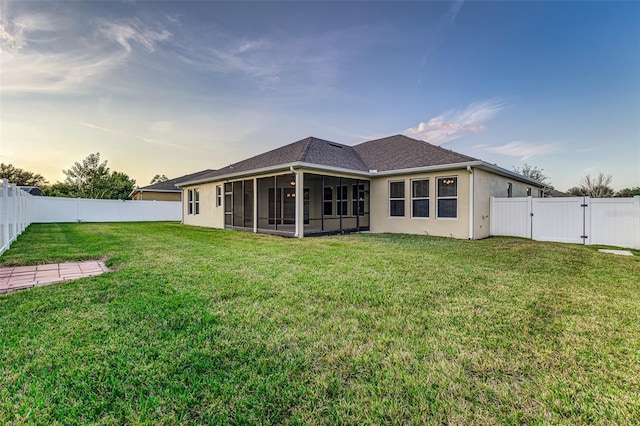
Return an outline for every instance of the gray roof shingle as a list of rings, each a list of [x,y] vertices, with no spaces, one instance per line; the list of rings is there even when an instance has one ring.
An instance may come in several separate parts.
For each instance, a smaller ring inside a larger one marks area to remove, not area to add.
[[[360,171],[368,171],[367,167],[353,147],[312,137],[304,139],[230,165],[199,177],[202,179],[230,174],[243,172],[275,166],[301,162]]]
[[[433,145],[421,140],[417,140],[403,135],[396,135],[362,143],[353,147],[370,170],[386,171],[407,169],[440,165],[462,163],[479,160],[462,154]]]
[[[345,145],[313,137],[309,137],[301,140],[207,173],[189,179],[185,179],[181,182],[202,182],[222,176],[250,173],[255,170],[287,165],[294,163],[306,163],[361,172],[367,172],[371,170],[384,171],[397,170],[480,161],[471,157],[402,135],[396,135],[366,142],[353,146]]]

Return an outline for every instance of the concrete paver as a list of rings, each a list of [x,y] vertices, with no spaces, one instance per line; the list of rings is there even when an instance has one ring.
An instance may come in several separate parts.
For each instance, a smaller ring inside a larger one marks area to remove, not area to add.
[[[96,276],[108,271],[108,269],[104,263],[100,261],[85,261],[81,262],[72,262],[56,264],[10,267],[6,267],[0,268],[0,293],[6,293],[11,291],[52,284],[85,277]]]

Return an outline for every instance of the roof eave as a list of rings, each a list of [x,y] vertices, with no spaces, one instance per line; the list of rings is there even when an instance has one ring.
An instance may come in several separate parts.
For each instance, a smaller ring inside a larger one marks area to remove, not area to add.
[[[541,188],[548,188],[549,186],[536,180],[527,177],[500,167],[496,165],[484,162],[480,162],[483,163],[477,167],[494,173],[506,177],[511,178],[515,180],[537,186]]]
[[[375,173],[370,173],[371,176],[385,176],[426,172],[438,171],[456,169],[465,168],[468,166],[473,167],[477,167],[482,165],[483,161],[475,160],[477,161],[472,161],[457,163],[451,163],[438,165],[426,166],[402,169],[387,170],[383,171],[379,171]]]
[[[202,179],[198,179],[190,181],[186,181],[175,185],[181,188],[187,186],[227,180],[234,178],[259,175],[267,173],[290,170],[290,167],[297,167],[308,168],[339,173],[363,176],[370,176],[371,174],[365,171],[330,166],[313,163],[303,162],[291,162],[282,164],[239,172],[225,174]]]
[[[343,168],[305,162],[295,162],[280,164],[278,165],[215,176],[203,179],[198,179],[190,181],[186,181],[175,185],[181,188],[185,186],[189,186],[206,183],[223,181],[235,178],[251,176],[287,170],[291,167],[298,167],[338,173],[354,175],[370,178],[382,176],[388,176],[429,172],[457,169],[463,169],[469,167],[475,167],[495,173],[518,181],[531,184],[543,188],[547,186],[534,180],[502,168],[498,166],[490,164],[480,160],[411,168],[380,171],[366,171]]]

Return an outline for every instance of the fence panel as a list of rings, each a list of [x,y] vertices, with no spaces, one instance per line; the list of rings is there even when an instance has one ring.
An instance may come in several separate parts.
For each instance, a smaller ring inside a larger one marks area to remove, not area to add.
[[[159,201],[103,200],[53,197],[34,197],[36,207],[33,222],[38,223],[73,222],[125,222],[148,221],[180,221],[182,217],[182,211],[181,202]]]
[[[32,219],[32,202],[33,196],[22,190],[14,184],[10,184],[6,179],[2,179],[0,187],[0,254],[4,253],[17,238],[29,225]]]
[[[640,248],[640,196],[632,198],[590,199],[590,210],[591,214],[588,232],[588,244],[610,245],[633,248]]]
[[[531,238],[531,198],[498,198],[492,197],[490,205],[490,234],[494,235],[511,236],[527,238]]]

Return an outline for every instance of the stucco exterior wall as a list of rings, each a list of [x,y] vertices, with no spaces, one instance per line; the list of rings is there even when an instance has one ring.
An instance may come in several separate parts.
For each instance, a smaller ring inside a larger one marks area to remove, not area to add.
[[[371,180],[371,220],[370,231],[376,233],[403,233],[442,236],[464,239],[469,238],[469,189],[470,175],[466,169],[457,169],[448,171],[377,177]],[[437,218],[437,179],[446,177],[457,177],[457,218]],[[429,179],[429,218],[412,218],[411,193],[411,179]],[[405,181],[405,217],[390,217],[389,210],[389,185],[390,181]]]
[[[145,191],[141,191],[133,195],[132,200],[170,201],[181,201],[181,192],[165,192]]]
[[[209,183],[196,185],[183,188],[183,223],[189,225],[209,227],[223,229],[224,227],[224,210],[223,205],[216,207],[216,186],[220,185],[222,188],[223,182],[213,182]],[[188,214],[188,189],[199,189],[199,214]]]
[[[531,197],[539,197],[541,188],[501,176],[479,169],[473,169],[474,173],[473,177],[474,183],[474,231],[473,238],[477,239],[489,237],[490,211],[490,197],[508,197],[508,184],[512,183],[512,197],[527,197],[527,188],[531,188]]]

